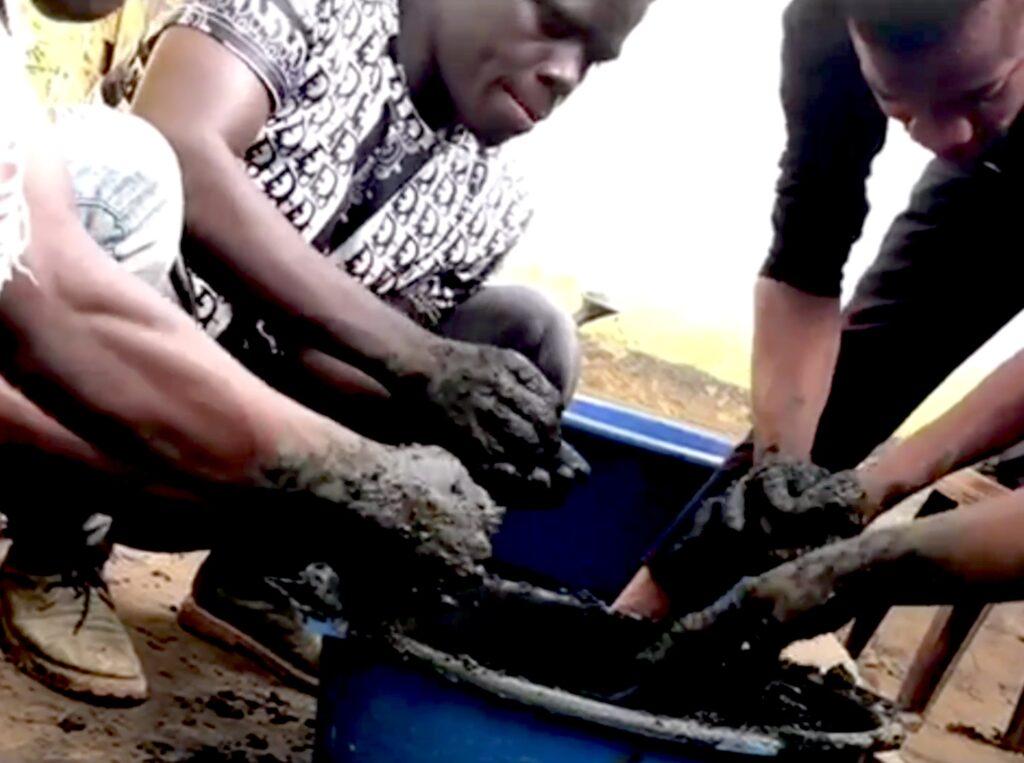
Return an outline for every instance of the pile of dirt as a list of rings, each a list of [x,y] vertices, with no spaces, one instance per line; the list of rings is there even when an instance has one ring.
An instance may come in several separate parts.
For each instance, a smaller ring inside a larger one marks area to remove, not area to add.
[[[584,394],[622,403],[657,415],[711,429],[738,439],[746,434],[751,426],[749,392],[689,365],[669,362],[628,348],[607,339],[584,334],[582,338],[583,364],[580,391]]]

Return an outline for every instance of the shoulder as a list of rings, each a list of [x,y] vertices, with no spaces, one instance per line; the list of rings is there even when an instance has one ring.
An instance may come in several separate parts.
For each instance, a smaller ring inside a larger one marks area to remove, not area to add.
[[[802,53],[816,58],[855,57],[845,18],[836,0],[793,0],[786,9],[783,17],[786,49],[791,52]]]

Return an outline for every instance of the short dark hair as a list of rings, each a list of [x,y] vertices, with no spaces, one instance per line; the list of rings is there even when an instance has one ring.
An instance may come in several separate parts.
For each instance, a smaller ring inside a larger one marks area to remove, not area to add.
[[[914,52],[932,47],[945,41],[956,29],[958,24],[969,11],[985,0],[839,0],[842,9],[848,19],[852,20],[871,42],[881,45],[895,52]]]

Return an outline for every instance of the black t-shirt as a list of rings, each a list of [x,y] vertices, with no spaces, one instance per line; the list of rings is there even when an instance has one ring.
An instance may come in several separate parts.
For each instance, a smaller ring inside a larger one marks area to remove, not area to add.
[[[839,296],[843,271],[853,243],[860,237],[868,209],[865,186],[873,160],[885,142],[886,120],[864,79],[844,18],[834,0],[794,0],[785,11],[781,93],[787,128],[787,143],[780,163],[781,171],[773,214],[774,240],[761,274],[817,296]]]

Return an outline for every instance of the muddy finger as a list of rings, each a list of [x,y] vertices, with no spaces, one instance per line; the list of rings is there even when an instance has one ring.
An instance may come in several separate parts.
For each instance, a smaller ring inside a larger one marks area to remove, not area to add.
[[[528,480],[529,485],[534,488],[539,488],[545,490],[550,489],[552,482],[552,478],[550,472],[540,467],[536,467],[530,474]]]
[[[540,453],[542,440],[534,425],[509,406],[496,402],[483,409],[480,418],[481,425],[488,429],[492,437],[500,440],[503,444],[502,451],[508,455],[527,456],[533,459]]]
[[[586,460],[571,444],[562,440],[560,447],[558,459],[561,463],[559,470],[568,469],[576,476],[580,476],[585,477],[590,476],[591,472],[590,464]]]
[[[525,387],[508,385],[500,388],[497,392],[498,403],[505,406],[514,411],[523,418],[531,422],[536,431],[539,438],[549,441],[557,438],[560,428],[560,405],[537,395]]]

